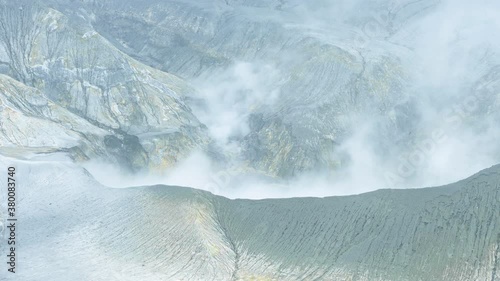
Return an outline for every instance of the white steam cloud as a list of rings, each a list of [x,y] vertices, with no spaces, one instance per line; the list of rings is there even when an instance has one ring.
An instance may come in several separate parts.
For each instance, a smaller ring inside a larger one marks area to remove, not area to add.
[[[250,133],[247,122],[249,114],[258,109],[265,106],[272,106],[279,96],[280,92],[280,77],[279,72],[273,65],[245,62],[238,62],[227,69],[207,75],[194,82],[204,103],[198,106],[194,106],[193,109],[198,118],[208,127],[212,137],[222,146],[227,146],[232,137],[240,137]]]

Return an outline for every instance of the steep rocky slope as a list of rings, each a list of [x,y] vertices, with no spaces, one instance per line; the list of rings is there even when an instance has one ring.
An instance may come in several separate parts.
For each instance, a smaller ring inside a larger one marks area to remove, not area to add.
[[[215,3],[202,1],[170,1],[166,2],[150,1],[140,5],[127,2],[117,4],[111,1],[104,10],[95,9],[96,19],[93,24],[96,29],[125,52],[152,66],[171,72],[190,80],[217,80],[220,71],[240,61],[251,62],[258,70],[270,65],[281,73],[277,81],[279,96],[271,106],[263,102],[254,104],[245,114],[250,124],[250,132],[242,136],[235,136],[242,148],[242,157],[254,168],[274,176],[286,177],[298,174],[303,171],[321,168],[337,168],[343,162],[337,150],[340,143],[352,132],[353,120],[361,113],[375,116],[384,115],[393,109],[404,108],[406,101],[402,88],[407,74],[401,65],[399,52],[403,54],[408,51],[394,44],[382,43],[372,51],[364,51],[356,36],[363,31],[357,26],[344,25],[338,28],[312,29],[300,15],[300,11],[293,10],[295,4],[282,1],[270,4],[257,1],[219,1]],[[397,119],[407,118],[405,113],[394,113],[394,117],[383,121],[384,130],[392,131],[400,129],[396,127]],[[234,95],[245,94],[234,91]]]
[[[0,20],[2,24],[0,48],[0,60],[4,66],[3,72],[19,81],[16,86],[21,94],[17,99],[22,100],[24,91],[36,91],[39,98],[65,112],[71,112],[72,120],[60,120],[63,126],[83,122],[94,129],[83,132],[77,137],[80,142],[92,143],[93,149],[81,155],[85,159],[98,157],[110,160],[132,171],[143,169],[164,169],[172,166],[185,157],[194,149],[207,150],[210,142],[205,126],[198,121],[184,101],[186,93],[193,91],[185,82],[173,75],[159,71],[138,62],[119,51],[92,29],[85,18],[86,14],[78,16],[72,15],[68,16],[58,11],[45,6],[36,6],[31,0],[19,3],[10,3],[3,6]],[[51,120],[50,111],[37,111],[37,118]],[[106,134],[94,140],[92,134]],[[18,122],[18,126],[31,123]],[[52,138],[58,137],[55,131]]]
[[[24,149],[39,153],[47,153],[61,151],[68,152],[75,158],[81,157],[87,154],[94,155],[101,153],[98,143],[109,133],[93,125],[84,119],[59,106],[46,97],[43,93],[36,89],[25,85],[5,75],[0,75],[0,112],[1,116],[0,123],[0,143],[2,152],[8,154]]]
[[[23,161],[2,157],[0,164],[4,167],[11,165],[17,167],[19,213],[18,248],[19,264],[17,277],[26,280],[185,280],[452,280],[460,281],[479,280],[491,281],[500,279],[500,167],[496,166],[485,170],[465,180],[447,186],[410,190],[381,190],[361,195],[342,197],[253,200],[232,200],[184,187],[158,186],[117,189],[106,188],[94,180],[82,169],[69,162],[39,158]],[[0,276],[8,277],[3,271]]]
[[[498,78],[496,74],[499,62],[498,44],[488,36],[476,35],[497,33],[498,27],[491,23],[498,5],[491,0],[477,5],[430,0],[374,1],[222,1],[154,0],[137,2],[109,0],[99,4],[84,0],[82,7],[94,16],[91,23],[95,30],[122,51],[148,65],[178,75],[193,83],[198,91],[189,95],[192,100],[205,99],[206,87],[235,77],[226,73],[235,71],[233,66],[244,62],[272,76],[269,67],[278,73],[270,88],[263,90],[269,94],[277,92],[277,98],[270,103],[265,99],[258,99],[241,112],[246,132],[235,134],[224,141],[239,145],[240,150],[235,157],[251,168],[272,176],[288,177],[312,170],[333,170],[350,165],[351,155],[345,155],[344,146],[369,121],[369,139],[374,140],[375,157],[394,160],[425,144],[434,129],[439,128],[447,116],[428,124],[429,111],[436,114],[450,111],[472,95],[476,95],[481,106],[472,112],[467,111],[461,126],[466,129],[488,126],[479,120],[498,120]],[[233,88],[231,92],[235,100],[247,96],[246,89]],[[62,7],[67,7],[68,1],[55,1]],[[244,76],[236,85],[252,79]],[[447,25],[440,19],[449,17]],[[499,151],[491,151],[498,159]],[[188,103],[195,108],[197,103]]]

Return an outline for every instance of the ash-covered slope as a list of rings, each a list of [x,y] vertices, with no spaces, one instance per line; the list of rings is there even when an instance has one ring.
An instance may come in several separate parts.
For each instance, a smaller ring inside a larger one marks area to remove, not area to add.
[[[13,280],[281,280],[483,280],[487,281],[500,280],[500,166],[495,166],[457,183],[442,187],[411,190],[382,190],[361,195],[342,197],[277,199],[256,201],[246,200],[232,200],[184,187],[158,186],[118,189],[106,188],[91,178],[88,173],[69,162],[34,159],[28,162],[2,157],[0,162],[3,167],[11,165],[17,167],[18,203],[18,272]],[[3,270],[1,276],[10,278]]]

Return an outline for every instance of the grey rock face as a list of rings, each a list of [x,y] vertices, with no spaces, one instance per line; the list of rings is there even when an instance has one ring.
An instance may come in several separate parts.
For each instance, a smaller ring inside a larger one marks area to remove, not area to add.
[[[111,1],[105,10],[96,11],[95,28],[123,51],[150,65],[191,80],[212,79],[210,75],[239,61],[256,61],[270,63],[278,69],[282,78],[278,101],[272,106],[261,105],[249,110],[248,114],[263,114],[263,128],[257,129],[253,128],[248,135],[239,139],[243,157],[251,167],[273,176],[287,177],[318,168],[329,169],[343,165],[337,147],[352,133],[357,115],[367,115],[380,121],[380,139],[384,139],[383,149],[397,150],[395,142],[409,141],[400,124],[411,118],[413,112],[401,111],[410,108],[406,86],[409,74],[402,62],[408,58],[408,49],[390,42],[373,42],[375,35],[367,37],[370,42],[358,41],[359,33],[363,35],[363,26],[371,20],[370,8],[383,13],[387,3],[381,1],[368,8],[360,4],[364,17],[345,19],[349,24],[332,21],[332,26],[313,29],[301,24],[301,6],[292,1],[261,2],[257,1],[234,2],[172,1],[162,2],[152,1],[139,5],[122,1],[120,5]],[[398,25],[433,5],[432,1],[421,1],[428,3],[393,12],[392,17],[383,29],[390,29],[386,33],[394,32]],[[327,5],[318,1],[310,6]]]
[[[26,4],[32,9],[32,28],[36,29],[31,40],[27,53],[28,59],[23,60],[22,71],[18,70],[20,64],[15,59],[21,55],[7,55],[5,64],[9,66],[9,75],[19,78],[15,73],[29,73],[29,81],[25,78],[19,80],[38,89],[39,95],[58,106],[67,110],[80,120],[84,120],[98,131],[105,131],[108,137],[99,139],[98,143],[94,144],[94,151],[86,152],[86,158],[101,157],[111,154],[117,163],[121,163],[126,168],[136,171],[142,169],[161,169],[172,166],[196,148],[204,150],[210,141],[205,131],[204,125],[199,122],[184,101],[185,94],[193,90],[180,79],[174,76],[143,65],[119,51],[92,29],[88,22],[73,13],[69,17],[54,9]],[[13,9],[14,3],[2,11],[10,16],[2,18],[2,22],[21,20],[24,15]],[[1,31],[8,40],[15,40],[23,30],[8,28]],[[9,53],[10,44],[3,39],[1,46],[4,52]],[[91,137],[81,133],[77,138],[81,142],[88,142]],[[38,117],[44,119],[52,119],[44,112],[38,112]],[[116,146],[110,145],[110,139],[120,139]]]
[[[0,105],[2,118],[0,123],[2,133],[0,137],[2,151],[11,153],[20,152],[24,149],[40,153],[46,153],[60,151],[71,151],[75,153],[79,151],[89,155],[104,154],[103,150],[99,148],[98,144],[106,132],[88,122],[84,119],[59,106],[46,97],[41,91],[27,86],[4,75],[0,75],[0,87],[1,91],[0,100]],[[78,157],[77,153],[72,156]]]
[[[18,195],[29,208],[23,211],[23,231],[19,232],[18,240],[23,242],[18,252],[30,266],[21,269],[18,276],[24,280],[66,280],[70,277],[75,280],[327,280],[497,280],[500,276],[499,268],[500,262],[500,167],[496,166],[481,172],[465,180],[447,186],[412,190],[382,190],[361,195],[342,197],[253,200],[232,200],[187,188],[164,186],[121,189],[111,189],[101,186],[84,171],[70,163],[35,161],[30,162],[1,158],[1,165],[16,165],[23,187]]]

